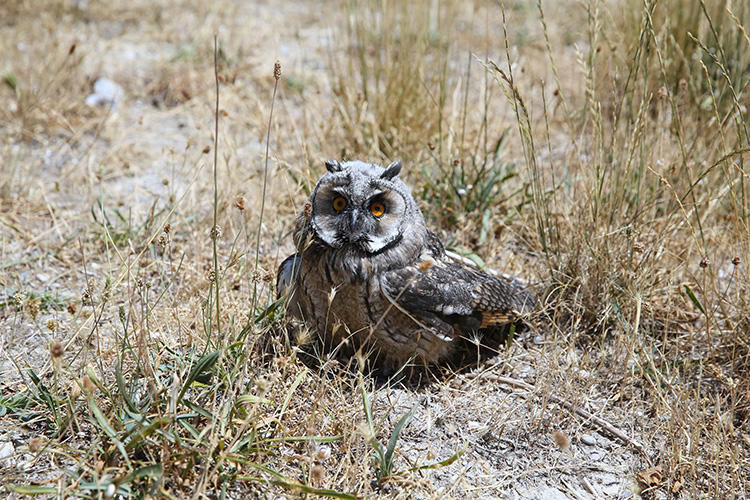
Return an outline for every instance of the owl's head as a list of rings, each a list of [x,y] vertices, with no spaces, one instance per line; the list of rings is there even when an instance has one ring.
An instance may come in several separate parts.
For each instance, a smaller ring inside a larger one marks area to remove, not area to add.
[[[329,247],[357,254],[361,257],[375,257],[407,243],[414,238],[424,239],[424,223],[422,215],[412,196],[410,189],[398,176],[402,166],[399,161],[391,163],[387,168],[359,161],[339,162],[330,160],[326,164],[327,171],[318,182],[309,198],[309,229],[317,240]]]

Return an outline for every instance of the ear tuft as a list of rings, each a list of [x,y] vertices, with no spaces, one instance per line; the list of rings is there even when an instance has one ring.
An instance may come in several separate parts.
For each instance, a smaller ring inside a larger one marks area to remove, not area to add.
[[[332,173],[339,172],[342,170],[342,166],[341,166],[340,162],[333,160],[327,160],[329,161],[325,161],[325,165],[328,171]]]
[[[402,167],[401,161],[398,160],[391,163],[381,175],[380,178],[390,180],[398,175]]]

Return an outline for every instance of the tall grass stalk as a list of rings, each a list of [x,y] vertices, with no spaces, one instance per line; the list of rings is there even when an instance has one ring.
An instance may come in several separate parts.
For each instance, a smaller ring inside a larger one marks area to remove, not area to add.
[[[213,227],[211,232],[214,274],[214,279],[216,318],[217,335],[221,338],[220,299],[220,277],[218,261],[217,242],[219,237],[218,220],[218,207],[219,203],[218,184],[218,154],[219,130],[220,82],[218,64],[218,35],[214,35],[214,72],[216,93],[215,100],[215,118],[213,171],[214,191],[213,214]],[[206,348],[209,348],[212,330],[209,323],[209,330]]]
[[[258,226],[256,236],[255,263],[254,272],[257,278],[259,264],[260,244],[264,215],[266,195],[267,189],[270,137],[273,115],[275,101],[279,80],[281,76],[281,65],[279,61],[275,61],[273,74],[274,78],[274,84],[268,121],[266,137],[262,192],[261,197],[261,205]],[[257,279],[253,279],[253,295],[252,302],[254,311],[257,304]]]

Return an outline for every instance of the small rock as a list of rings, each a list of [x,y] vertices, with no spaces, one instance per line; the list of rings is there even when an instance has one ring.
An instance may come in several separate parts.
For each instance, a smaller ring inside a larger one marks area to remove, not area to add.
[[[102,106],[108,106],[117,107],[124,96],[124,91],[122,87],[114,81],[104,77],[99,77],[94,84],[94,93],[90,94],[85,100],[86,104],[93,107]]]
[[[13,458],[15,454],[15,448],[11,442],[4,442],[0,444],[0,464],[5,465],[15,465],[15,462]]]
[[[519,492],[521,498],[536,499],[563,500],[567,500],[571,498],[569,495],[554,487],[547,485],[543,485],[529,489],[525,491]]]
[[[112,498],[116,492],[116,488],[114,483],[110,483],[107,487],[105,493],[105,498]]]
[[[596,441],[592,436],[588,435],[582,435],[580,438],[580,442],[588,446],[594,446],[596,445]]]
[[[619,484],[620,480],[615,474],[603,472],[598,475],[597,479],[601,484],[606,486]]]

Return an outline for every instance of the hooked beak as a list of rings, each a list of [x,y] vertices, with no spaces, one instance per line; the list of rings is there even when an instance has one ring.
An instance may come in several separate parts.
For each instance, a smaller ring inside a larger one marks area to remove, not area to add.
[[[349,243],[352,244],[361,243],[369,241],[369,238],[364,234],[363,219],[358,209],[351,211],[350,230],[346,237]]]

